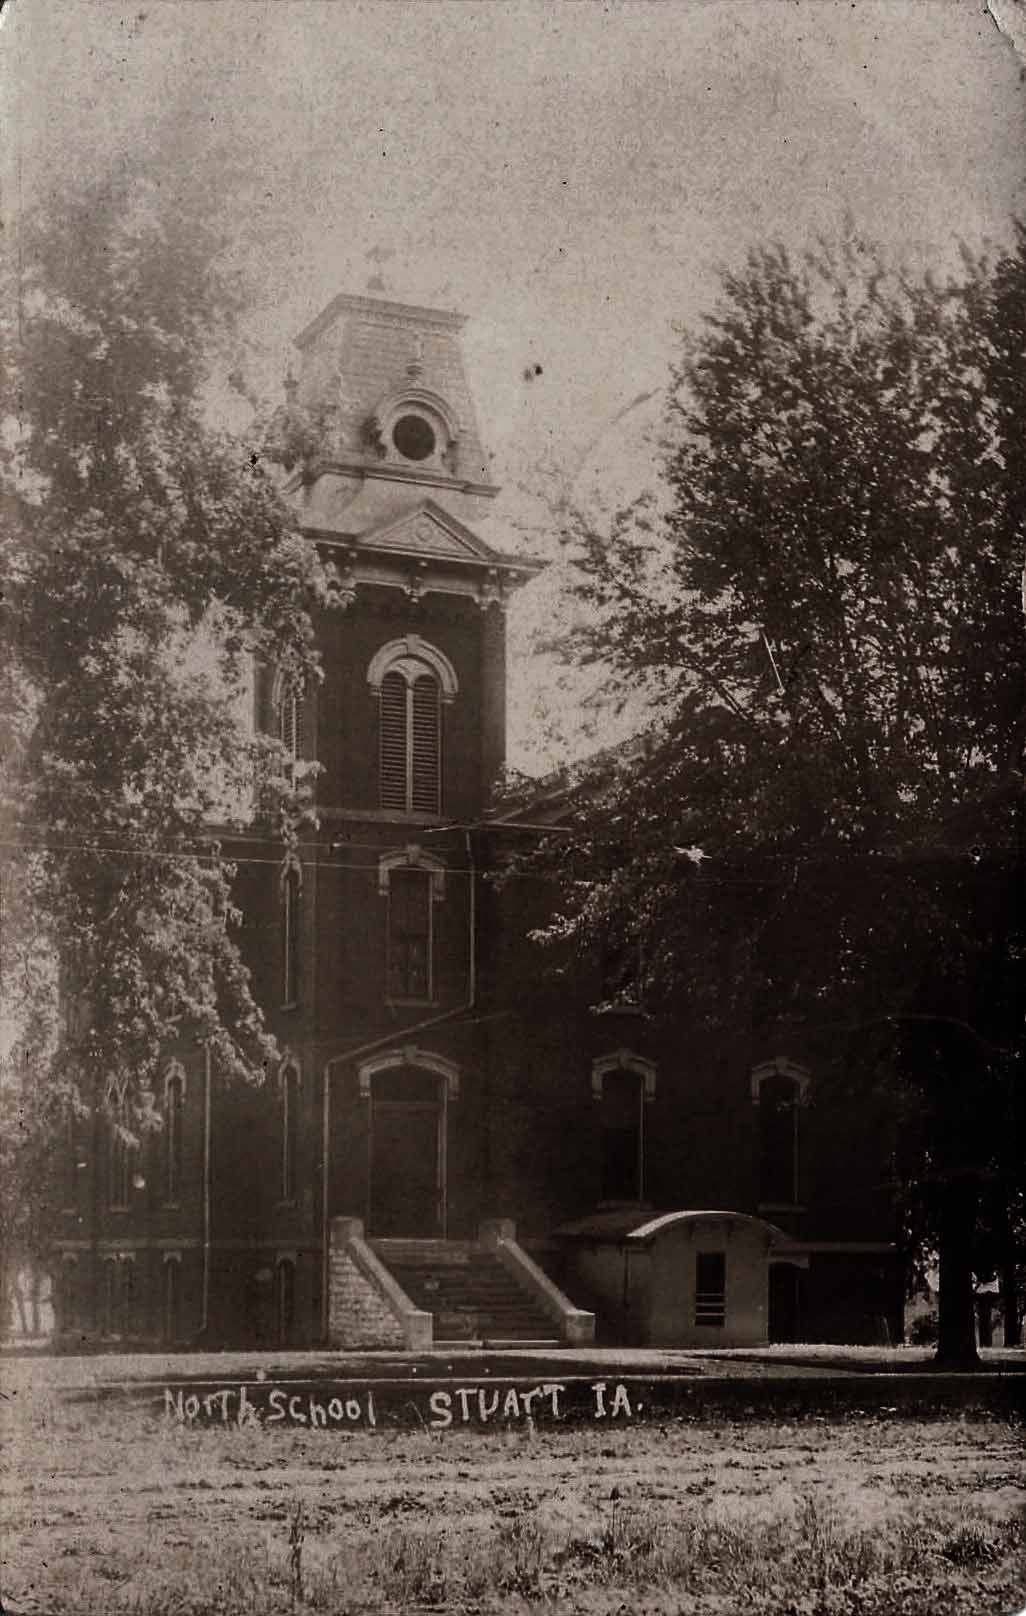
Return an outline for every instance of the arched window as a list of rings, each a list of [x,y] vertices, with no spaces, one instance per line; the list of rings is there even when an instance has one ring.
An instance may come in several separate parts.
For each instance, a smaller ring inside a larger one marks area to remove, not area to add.
[[[62,1119],[63,1131],[61,1158],[62,1209],[66,1211],[78,1210],[79,1158],[79,1125],[74,1106],[69,1102],[64,1110]]]
[[[641,1203],[644,1199],[645,1138],[644,1117],[645,1102],[653,1098],[655,1091],[655,1069],[652,1063],[624,1049],[596,1061],[592,1068],[592,1091],[600,1107],[600,1199],[605,1202]]]
[[[164,1150],[164,1195],[166,1204],[177,1205],[181,1197],[183,1158],[183,1132],[185,1093],[185,1073],[178,1064],[174,1063],[165,1075],[163,1118]]]
[[[295,1324],[296,1269],[294,1258],[289,1255],[278,1260],[276,1278],[276,1318],[278,1345],[283,1346],[291,1344],[293,1339]]]
[[[383,856],[379,861],[379,892],[387,901],[386,956],[386,996],[391,1000],[433,1001],[436,996],[436,984],[433,906],[445,896],[445,868],[441,861],[413,844]]]
[[[302,689],[291,676],[280,672],[275,681],[272,700],[275,732],[286,753],[286,772],[290,785],[295,785],[295,766],[303,753],[303,696]]]
[[[383,647],[372,660],[367,679],[379,702],[379,806],[400,812],[436,815],[442,811],[442,703],[454,699],[457,688],[456,676],[447,658],[416,636],[408,636]]]
[[[784,1210],[797,1206],[801,1199],[801,1117],[809,1086],[809,1074],[785,1058],[781,1057],[755,1068],[752,1074],[753,1099],[758,1106],[758,1149],[759,1205],[764,1209]]]
[[[180,1312],[181,1300],[180,1271],[181,1266],[180,1253],[175,1252],[166,1254],[163,1267],[162,1332],[164,1343],[172,1344],[180,1340],[181,1330]]]
[[[62,1253],[57,1299],[58,1303],[58,1314],[57,1327],[60,1332],[69,1333],[79,1328],[81,1320],[81,1299],[79,1270],[77,1258],[74,1253]]]
[[[292,1202],[296,1199],[299,1131],[300,1078],[298,1067],[290,1061],[282,1069],[280,1076],[281,1122],[280,1195],[282,1202]]]
[[[113,1210],[126,1210],[129,1204],[131,1147],[127,1135],[128,1109],[124,1093],[112,1092],[108,1102],[109,1109],[107,1139],[107,1171],[108,1207]]]
[[[281,882],[281,925],[282,1003],[284,1008],[293,1008],[298,1004],[299,996],[301,877],[301,871],[297,862],[291,861],[283,872]]]
[[[131,1334],[134,1326],[135,1294],[135,1267],[133,1258],[129,1255],[107,1257],[103,1264],[103,1285],[102,1294],[103,1316],[103,1335],[124,1338]]]

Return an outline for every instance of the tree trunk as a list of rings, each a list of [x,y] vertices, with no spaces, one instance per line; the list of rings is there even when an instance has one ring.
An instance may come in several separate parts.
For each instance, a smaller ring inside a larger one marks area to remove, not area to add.
[[[938,1343],[935,1364],[946,1369],[974,1369],[980,1364],[976,1343],[975,1312],[972,1260],[979,1190],[976,1180],[965,1177],[952,1179],[942,1186],[939,1229]]]
[[[1011,1258],[1002,1265],[999,1277],[1004,1336],[1004,1345],[1015,1346],[1019,1345],[1022,1322],[1019,1313],[1016,1281],[1017,1277],[1015,1260]]]

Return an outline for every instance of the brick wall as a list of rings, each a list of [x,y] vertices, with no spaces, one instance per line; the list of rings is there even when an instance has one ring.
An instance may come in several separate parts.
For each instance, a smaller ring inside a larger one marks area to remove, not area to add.
[[[405,1343],[403,1329],[387,1302],[345,1249],[333,1244],[329,1258],[329,1285],[330,1289],[329,1332],[331,1344],[347,1348],[404,1347]]]

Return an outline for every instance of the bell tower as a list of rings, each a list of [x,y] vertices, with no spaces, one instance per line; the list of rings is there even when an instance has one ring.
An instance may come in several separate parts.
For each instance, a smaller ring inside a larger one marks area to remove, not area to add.
[[[285,490],[300,512],[303,529],[330,564],[341,612],[328,613],[324,625],[325,683],[318,695],[317,758],[323,768],[317,796],[322,817],[336,811],[467,820],[478,817],[505,756],[505,606],[511,592],[540,570],[539,562],[501,552],[474,530],[496,498],[459,347],[462,315],[364,296],[339,295],[296,338],[300,369],[286,410],[288,436],[302,448]]]

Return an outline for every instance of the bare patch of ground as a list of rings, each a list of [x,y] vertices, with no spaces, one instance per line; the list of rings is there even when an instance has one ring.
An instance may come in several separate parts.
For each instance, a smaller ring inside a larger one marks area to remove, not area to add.
[[[833,1421],[700,1420],[651,1426],[374,1432],[272,1428],[183,1429],[132,1403],[67,1404],[25,1383],[5,1404],[8,1461],[2,1489],[5,1609],[15,1616],[272,1616],[434,1610],[469,1616],[578,1611],[584,1616],[738,1616],[996,1616],[1022,1609],[1026,1584],[1022,1429],[997,1420],[864,1418]]]

